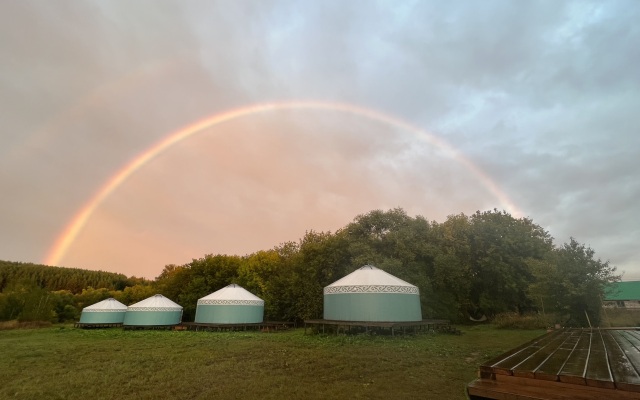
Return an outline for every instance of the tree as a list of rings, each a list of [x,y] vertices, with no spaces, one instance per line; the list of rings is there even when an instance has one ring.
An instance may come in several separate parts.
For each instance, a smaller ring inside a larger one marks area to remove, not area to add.
[[[435,237],[433,266],[429,271],[433,292],[429,298],[428,306],[432,316],[454,320],[465,320],[470,312],[477,308],[470,300],[471,287],[473,282],[471,278],[472,262],[470,237],[471,239],[471,221],[465,214],[450,215],[445,222],[439,225],[434,224]]]
[[[14,284],[7,287],[0,296],[0,320],[11,320],[16,319],[20,321],[55,321],[56,317],[54,309],[54,296],[49,292],[41,288],[29,281]]]
[[[493,210],[484,212],[476,212],[470,219],[471,225],[470,238],[471,264],[470,273],[471,285],[469,299],[471,306],[489,316],[508,311],[526,312],[535,309],[535,303],[528,295],[528,289],[534,279],[530,266],[532,260],[541,260],[553,249],[552,238],[546,231],[525,217],[517,219],[504,211]]]
[[[167,265],[156,281],[158,291],[170,299],[183,306],[183,318],[188,321],[194,318],[197,305],[197,300],[234,282],[238,279],[238,271],[242,260],[240,256],[214,255],[209,254],[199,259],[193,259],[191,263],[181,266]]]
[[[323,288],[345,275],[345,267],[349,264],[348,244],[343,235],[335,235],[328,232],[322,232],[308,231],[300,242],[297,253],[290,260],[292,278],[291,282],[292,297],[294,301],[292,307],[296,318],[301,320],[315,318],[321,318],[323,314]]]
[[[537,281],[532,287],[532,291],[538,295],[544,301],[545,307],[566,316],[565,324],[581,326],[599,326],[601,319],[601,300],[607,285],[620,280],[620,275],[616,275],[616,268],[610,265],[608,261],[603,262],[599,259],[595,259],[595,252],[591,248],[579,243],[572,237],[569,243],[565,243],[561,248],[554,250],[544,262],[537,263],[535,269]]]

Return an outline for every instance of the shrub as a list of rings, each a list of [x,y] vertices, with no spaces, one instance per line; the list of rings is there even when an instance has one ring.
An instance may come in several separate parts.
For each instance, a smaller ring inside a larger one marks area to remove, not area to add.
[[[22,329],[47,327],[51,326],[51,322],[47,321],[26,321],[22,322],[17,320],[12,320],[8,321],[0,321],[0,331],[3,330]]]
[[[607,309],[603,309],[603,316],[601,325],[607,327],[636,327],[640,326],[640,310],[636,309],[614,308]]]
[[[491,322],[499,328],[518,329],[544,329],[554,325],[551,323],[552,317],[536,313],[526,314],[520,314],[513,312],[497,314]]]

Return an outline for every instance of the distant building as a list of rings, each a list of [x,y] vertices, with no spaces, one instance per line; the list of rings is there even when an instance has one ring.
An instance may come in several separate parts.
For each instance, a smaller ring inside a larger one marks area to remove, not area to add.
[[[603,301],[603,306],[611,308],[619,308],[636,309],[640,310],[640,281],[628,281],[624,282],[616,282],[610,285],[605,291],[605,295]]]

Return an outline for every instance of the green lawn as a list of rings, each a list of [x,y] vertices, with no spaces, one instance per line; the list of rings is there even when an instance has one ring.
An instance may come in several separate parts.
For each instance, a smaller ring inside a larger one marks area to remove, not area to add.
[[[168,398],[209,399],[213,398],[276,399],[378,398],[465,399],[465,384],[475,378],[478,365],[482,362],[542,334],[542,331],[497,330],[489,326],[462,327],[463,335],[429,334],[400,337],[305,335],[301,329],[276,333],[244,332],[219,332],[84,330],[65,327],[0,331],[0,399],[149,399]]]

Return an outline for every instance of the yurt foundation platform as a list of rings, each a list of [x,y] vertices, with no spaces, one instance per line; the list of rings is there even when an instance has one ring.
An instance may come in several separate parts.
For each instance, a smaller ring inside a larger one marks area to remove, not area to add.
[[[449,320],[435,319],[426,319],[419,321],[397,322],[359,321],[348,321],[326,320],[323,319],[319,320],[304,320],[305,335],[307,331],[307,327],[320,333],[333,332],[337,334],[341,332],[347,334],[352,333],[385,331],[390,333],[393,337],[397,333],[405,334],[409,333],[434,332],[459,333],[459,331],[451,326]]]
[[[123,325],[123,329],[126,330],[175,330],[180,326],[178,325]]]
[[[121,327],[124,325],[121,323],[82,323],[78,322],[74,324],[75,329],[76,328],[87,329],[95,329],[110,328]]]
[[[197,331],[236,331],[259,330],[265,332],[285,330],[297,327],[294,322],[276,321],[265,321],[260,323],[242,323],[220,324],[207,323],[183,322],[182,326],[188,330]]]

